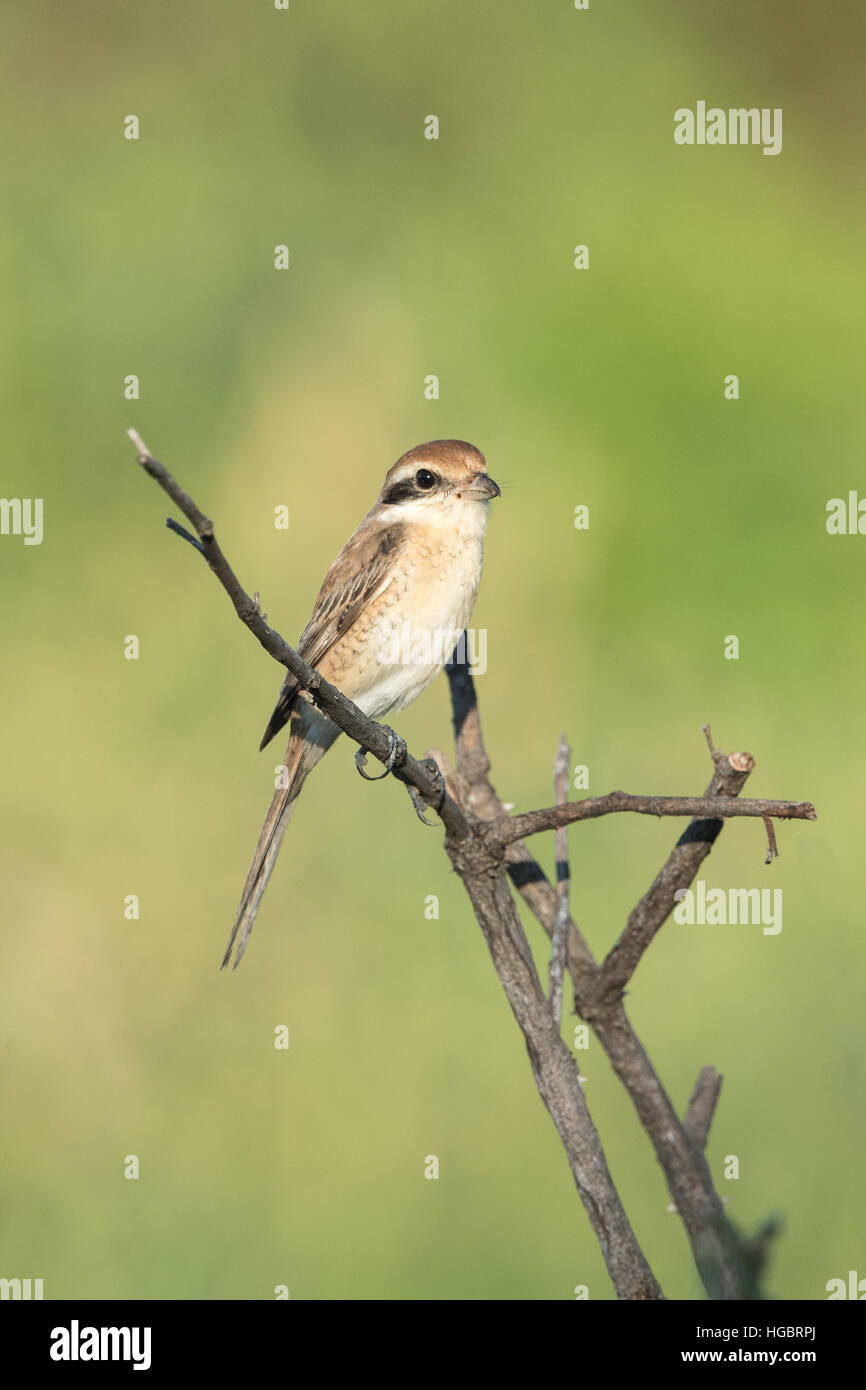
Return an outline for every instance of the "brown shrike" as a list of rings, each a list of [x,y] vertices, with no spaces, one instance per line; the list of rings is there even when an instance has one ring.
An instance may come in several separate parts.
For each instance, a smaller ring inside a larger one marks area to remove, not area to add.
[[[310,619],[299,639],[296,651],[370,717],[377,720],[415,700],[442,669],[469,620],[479,585],[489,500],[500,495],[499,486],[488,476],[484,456],[473,445],[457,440],[438,440],[410,449],[389,470],[378,498],[327,572]],[[316,707],[289,672],[259,748],[263,748],[288,723],[291,734],[285,756],[286,785],[276,790],[261,831],[222,965],[227,965],[236,941],[235,967],[241,960],[284,835],[305,779],[339,736],[340,729]]]

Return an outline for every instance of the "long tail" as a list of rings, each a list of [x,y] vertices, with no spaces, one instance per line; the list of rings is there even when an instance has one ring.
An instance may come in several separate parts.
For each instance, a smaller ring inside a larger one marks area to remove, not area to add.
[[[299,793],[308,774],[339,735],[339,729],[305,701],[292,715],[292,734],[284,759],[287,772],[287,786],[276,790],[259,837],[221,967],[225,968],[231,958],[237,938],[234,966],[235,970],[243,956],[258,913],[260,904],[275,864],[284,835],[293,814]]]
[[[234,969],[240,963],[257,916],[262,897],[269,881],[283,838],[297,802],[297,795],[292,795],[292,788],[285,788],[277,791],[271,803],[258,841],[221,967],[225,968],[231,958],[236,938],[239,937],[234,964]]]

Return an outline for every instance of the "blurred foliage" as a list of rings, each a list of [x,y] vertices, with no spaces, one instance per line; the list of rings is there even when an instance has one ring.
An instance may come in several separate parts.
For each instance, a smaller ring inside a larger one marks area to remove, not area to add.
[[[290,640],[302,629],[322,575],[402,450],[429,437],[460,436],[480,445],[505,494],[493,508],[476,623],[488,630],[488,669],[478,683],[496,786],[522,810],[552,800],[551,762],[561,727],[597,791],[698,792],[709,778],[703,722],[721,746],[755,753],[751,793],[814,799],[819,823],[780,827],[781,860],[766,869],[760,825],[731,824],[704,869],[708,885],[784,888],[784,930],[666,926],[634,979],[629,1005],[639,1033],[680,1110],[705,1062],[726,1076],[708,1155],[738,1227],[752,1231],[773,1210],[786,1222],[768,1276],[775,1297],[823,1298],[826,1280],[866,1266],[863,1232],[862,829],[864,644],[859,628],[864,539],[826,535],[825,502],[862,485],[863,185],[858,163],[863,10],[755,3],[572,5],[295,0],[288,12],[220,0],[8,6],[0,102],[8,139],[1,238],[3,495],[45,498],[44,544],[1,538],[5,744],[2,859],[6,927],[1,996],[2,1275],[44,1277],[46,1297],[269,1298],[278,1283],[302,1298],[569,1299],[577,1283],[608,1299],[608,1278],[478,930],[434,832],[422,830],[396,784],[364,785],[340,744],[306,789],[242,970],[229,978],[217,969],[279,757],[254,751],[281,679],[191,550],[162,530],[167,502],[137,468],[123,430],[133,424],[213,518],[237,573]],[[580,1057],[589,1101],[633,1225],[669,1298],[699,1297],[701,1288],[648,1143],[596,1044]],[[596,952],[606,950],[675,839],[675,825],[622,817],[577,827],[571,834],[575,909]],[[784,108],[784,150],[675,147],[672,111],[697,102]],[[443,679],[398,722],[413,751],[451,744]],[[273,247],[290,246],[291,270],[273,270]],[[140,376],[141,401],[123,399],[126,374]],[[590,246],[590,269],[572,268],[574,244]],[[123,1180],[125,1155],[139,1155],[140,1181]],[[141,140],[122,138],[126,114],[139,115]],[[427,113],[440,117],[439,142],[422,138]],[[439,1155],[440,1181],[424,1181],[426,1154]],[[740,375],[740,401],[722,397],[729,372]],[[128,893],[141,896],[140,920],[123,919]],[[291,1028],[290,1051],[273,1049],[276,1025]],[[271,523],[279,503],[292,511],[288,534]],[[124,661],[123,637],[135,633],[142,657]],[[423,398],[426,374],[440,376],[440,400]],[[590,506],[590,530],[574,530],[577,504]],[[426,895],[440,895],[440,919],[424,919]],[[722,1178],[727,1154],[739,1157],[739,1181]],[[722,658],[730,633],[740,636],[740,660]],[[543,965],[544,935],[526,923]]]

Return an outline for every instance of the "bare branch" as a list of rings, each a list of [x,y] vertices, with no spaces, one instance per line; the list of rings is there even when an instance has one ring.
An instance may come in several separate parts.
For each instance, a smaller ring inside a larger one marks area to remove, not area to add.
[[[705,1066],[701,1071],[689,1102],[683,1123],[685,1131],[692,1143],[701,1149],[705,1149],[710,1128],[720,1093],[723,1079],[712,1066]]]
[[[549,970],[549,994],[551,1010],[557,1027],[561,1025],[563,983],[569,915],[569,885],[570,873],[568,851],[567,829],[564,825],[555,831],[555,847],[558,902],[556,919],[552,939],[552,949]],[[564,734],[561,734],[554,765],[554,792],[557,804],[561,805],[567,803],[570,760],[570,749]]]
[[[595,1231],[618,1297],[633,1299],[658,1299],[663,1296],[631,1229],[606,1164],[601,1143],[586,1104],[574,1059],[563,1041],[542,989],[513,899],[480,834],[473,840],[446,844],[455,868],[462,878],[483,931],[499,978],[525,1039],[535,1083],[559,1132],[579,1194]],[[434,754],[446,770],[446,784],[464,807],[483,824],[505,818],[505,811],[488,778],[489,762],[483,740],[473,681],[466,665],[451,661],[448,671],[455,728],[457,771],[453,772],[439,753]],[[521,891],[531,894],[533,885],[541,884],[556,898],[541,869],[521,844],[511,844],[504,853],[510,876],[518,875],[525,860],[535,868]],[[593,959],[576,925],[572,921],[567,939],[570,969],[575,972],[572,955],[582,968],[595,969]]]
[[[468,806],[484,822],[502,820],[507,827],[508,819],[504,806],[489,779],[490,763],[484,743],[473,679],[467,665],[452,659],[445,668],[449,679],[458,767],[464,790],[459,798],[461,805]],[[556,898],[543,870],[525,844],[518,840],[508,845],[505,854],[508,876],[548,932],[553,933],[553,917],[549,925],[543,919],[545,905]],[[574,917],[568,918],[567,956],[571,978],[594,973],[598,967]]]
[[[631,1100],[640,1121],[652,1143],[675,1207],[686,1226],[696,1263],[712,1296],[738,1300],[751,1297],[749,1279],[744,1275],[741,1245],[727,1219],[704,1156],[694,1148],[628,1017],[621,998],[596,997],[600,973],[574,921],[570,922],[568,967],[575,990],[575,1004],[578,1014],[588,1021]],[[556,892],[525,846],[509,846],[509,855],[516,850],[524,851],[518,865],[522,875],[518,890],[548,934],[554,931],[558,902]]]
[[[573,1058],[559,1033],[533,963],[532,956],[504,876],[484,869],[484,849],[468,840],[459,844],[449,840],[445,843],[455,868],[463,879],[499,977],[525,1039],[536,1084],[559,1133],[580,1196],[596,1235],[619,1299],[656,1300],[664,1297],[638,1244],[610,1174],[598,1134],[590,1117]]]
[[[619,996],[632,976],[645,950],[675,907],[678,893],[689,887],[723,827],[724,821],[714,817],[694,819],[683,833],[650,887],[631,911],[626,926],[605,960],[593,984],[597,997],[605,994],[612,999]],[[714,807],[720,799],[738,796],[755,765],[754,759],[747,752],[721,753],[713,746],[708,724],[704,728],[714,765],[714,771],[705,795]]]
[[[520,815],[510,817],[506,827],[499,827],[489,835],[499,844],[506,844],[539,832],[585,820],[598,818],[613,813],[627,812],[662,817],[686,816],[723,818],[746,817],[774,817],[784,819],[817,820],[815,807],[811,803],[774,800],[739,800],[723,797],[711,801],[705,797],[646,796],[614,791],[603,796],[588,798],[562,806],[552,806]]]
[[[195,538],[193,535],[172,518],[166,518],[166,527],[186,540],[203,556],[207,559],[207,551],[203,543]]]
[[[765,863],[768,866],[772,864],[773,859],[779,857],[779,853],[774,826],[769,816],[764,816],[764,824],[767,836],[768,845]]]
[[[619,992],[613,997],[598,988],[603,975],[573,917],[569,919],[568,962],[578,1013],[590,1022],[652,1143],[674,1204],[688,1232],[695,1261],[710,1297],[740,1300],[759,1296],[756,1265],[726,1215],[702,1151],[691,1140],[630,1023]],[[658,879],[635,910],[637,947],[642,929],[650,938],[672,909],[676,887],[690,883],[724,823],[717,819],[698,819],[685,830]],[[520,839],[509,844],[505,854],[510,879],[549,935],[554,932],[558,908],[558,895],[528,847]],[[458,709],[473,722],[472,745],[482,750],[476,766],[482,771],[471,792],[476,811],[489,823],[504,820],[504,808],[490,781],[470,674],[449,670],[456,725]],[[705,730],[716,768],[706,796],[736,796],[755,765],[749,753],[720,754],[713,748],[708,725]]]

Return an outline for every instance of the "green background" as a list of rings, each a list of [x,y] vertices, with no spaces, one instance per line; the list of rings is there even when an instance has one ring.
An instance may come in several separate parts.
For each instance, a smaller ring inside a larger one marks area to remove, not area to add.
[[[7,6],[1,101],[7,149],[2,237],[2,494],[44,498],[44,544],[0,537],[4,722],[0,1276],[43,1277],[46,1297],[266,1298],[282,1283],[294,1298],[569,1299],[578,1283],[602,1300],[613,1292],[480,933],[435,831],[422,829],[396,783],[363,784],[342,740],[306,789],[241,970],[217,971],[281,750],[255,751],[281,680],[192,550],[163,530],[168,501],[137,467],[124,431],[133,424],[209,515],[240,578],[290,641],[305,623],[322,576],[402,451],[427,438],[458,436],[481,446],[504,497],[493,505],[475,623],[488,631],[488,671],[477,681],[496,786],[522,811],[551,801],[554,746],[563,728],[594,792],[701,793],[710,770],[700,725],[710,720],[717,744],[756,755],[749,793],[814,800],[819,822],[780,826],[780,861],[766,869],[761,823],[730,824],[702,872],[709,887],[782,887],[784,929],[666,925],[632,983],[629,1007],[639,1034],[680,1111],[706,1062],[726,1077],[707,1154],[733,1220],[749,1231],[772,1210],[786,1219],[767,1284],[775,1298],[824,1298],[826,1280],[866,1269],[863,1217],[863,734],[862,538],[826,534],[826,501],[866,485],[862,465],[862,9],[757,3],[540,3],[294,0],[288,13],[261,3],[112,3]],[[683,1230],[628,1100],[595,1042],[580,1058],[589,1103],[634,1228],[669,1298],[702,1297]],[[677,824],[621,815],[570,832],[575,910],[595,952],[605,952],[680,832]],[[676,147],[673,111],[697,103],[784,108],[784,149]],[[443,677],[397,724],[414,752],[452,743]],[[272,268],[276,244],[290,246],[291,270]],[[740,400],[723,399],[726,374],[740,375]],[[127,374],[140,376],[141,400],[123,399]],[[589,245],[589,270],[573,269],[575,244]],[[273,528],[276,505],[290,507],[290,531]],[[424,1180],[425,1155],[439,1156],[440,1180]],[[124,660],[126,634],[139,636],[140,660]],[[576,505],[590,507],[590,530],[574,530]],[[440,400],[424,399],[427,374],[440,376]],[[290,1051],[273,1048],[277,1025],[290,1027]],[[439,116],[440,140],[423,138],[426,115]],[[140,1180],[124,1180],[127,1154],[139,1156]],[[739,636],[740,660],[724,659],[726,635]],[[739,1180],[723,1178],[726,1154],[739,1158]],[[424,918],[426,895],[439,895],[439,920]],[[544,969],[544,934],[526,924]],[[550,870],[552,837],[535,846]],[[132,112],[142,138],[122,138]]]

